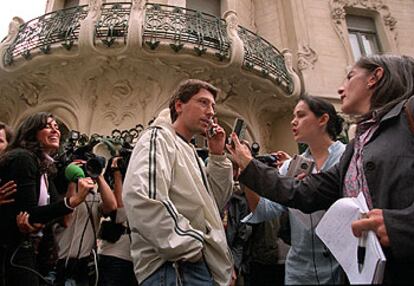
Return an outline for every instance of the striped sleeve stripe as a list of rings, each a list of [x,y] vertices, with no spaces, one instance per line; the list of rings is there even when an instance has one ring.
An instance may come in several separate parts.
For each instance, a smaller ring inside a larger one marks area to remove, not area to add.
[[[174,221],[175,226],[175,230],[178,235],[185,236],[185,235],[193,237],[193,238],[198,240],[203,243],[204,239],[202,235],[201,235],[195,231],[190,229],[188,230],[183,230],[178,224],[178,216],[171,204],[170,202],[166,201],[162,201],[162,202],[171,216]]]
[[[154,199],[155,199],[156,195],[156,157],[156,139],[158,130],[159,129],[155,128],[151,131],[150,143],[149,160],[149,198]]]

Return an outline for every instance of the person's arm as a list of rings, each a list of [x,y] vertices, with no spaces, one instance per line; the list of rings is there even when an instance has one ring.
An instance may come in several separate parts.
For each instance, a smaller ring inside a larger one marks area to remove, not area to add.
[[[230,198],[232,194],[233,190],[233,170],[231,161],[227,158],[224,152],[225,142],[226,138],[226,134],[223,128],[216,123],[214,123],[216,134],[212,137],[208,137],[209,159],[206,172],[211,190],[218,206],[221,211]]]
[[[123,208],[124,206],[122,198],[122,190],[123,186],[122,179],[122,174],[117,164],[120,157],[117,157],[112,160],[112,165],[111,167],[113,171],[114,187],[114,193],[116,200],[118,208]]]
[[[108,214],[112,212],[117,209],[117,204],[116,199],[114,194],[102,175],[101,175],[96,178],[96,180],[98,187],[98,191],[100,194],[102,199],[102,203],[101,206],[103,214]]]
[[[275,168],[266,165],[252,158],[248,148],[240,143],[236,135],[233,132],[232,137],[235,147],[227,145],[228,150],[239,165],[242,171],[239,177],[239,181],[261,196],[289,207],[296,208],[306,213],[322,209],[327,209],[333,202],[341,197],[340,190],[340,177],[338,164],[327,171],[308,176],[302,180],[281,176]]]
[[[233,190],[233,170],[231,161],[224,155],[216,155],[210,154],[206,170],[208,181],[212,192],[215,199],[220,210],[223,208],[230,198],[232,194]]]
[[[288,209],[278,203],[274,202],[267,199],[259,196],[255,193],[247,188],[245,189],[246,198],[249,204],[249,208],[250,208],[252,212],[242,219],[243,223],[255,224],[270,220],[277,218],[287,211]]]
[[[281,176],[275,169],[264,164],[256,160],[252,160],[246,168],[244,169],[239,178],[240,182],[244,184],[260,195],[270,200],[284,205],[288,207],[296,208],[306,213],[310,213],[317,210],[326,209],[335,201],[340,198],[339,173],[338,166],[336,165],[328,171],[310,175],[302,180],[298,180],[294,178]]]
[[[134,148],[124,182],[123,195],[123,201],[130,225],[132,236],[137,235],[152,245],[159,255],[166,261],[187,260],[195,260],[200,259],[204,241],[203,233],[193,228],[186,217],[179,213],[174,204],[169,198],[169,190],[172,183],[172,175],[176,152],[174,138],[165,131],[158,128],[152,128],[144,133]]]
[[[243,190],[248,204],[249,210],[254,213],[260,200],[260,196],[246,187],[245,186]]]

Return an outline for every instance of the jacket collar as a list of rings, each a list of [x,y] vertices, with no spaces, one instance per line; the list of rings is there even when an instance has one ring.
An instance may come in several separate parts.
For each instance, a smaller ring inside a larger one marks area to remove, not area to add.
[[[406,100],[403,100],[397,104],[381,118],[380,123],[381,123],[389,119],[393,118],[397,116],[401,113],[405,103],[406,103]]]

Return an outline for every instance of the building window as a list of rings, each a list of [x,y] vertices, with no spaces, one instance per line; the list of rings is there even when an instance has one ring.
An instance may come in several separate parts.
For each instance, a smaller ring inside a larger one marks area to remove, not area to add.
[[[355,61],[357,60],[362,56],[369,56],[380,52],[380,47],[374,20],[369,17],[350,15],[346,15],[346,21],[348,28],[349,38]]]
[[[213,15],[217,17],[220,17],[221,13],[220,12],[220,0],[207,0],[209,1],[203,0],[186,0],[186,8],[187,8],[199,11],[205,13]]]
[[[64,3],[64,7],[62,8],[67,8],[79,6],[79,0],[65,0]]]

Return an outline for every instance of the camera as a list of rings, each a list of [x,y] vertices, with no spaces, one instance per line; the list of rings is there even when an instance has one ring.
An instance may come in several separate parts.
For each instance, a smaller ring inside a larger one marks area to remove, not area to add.
[[[304,173],[307,175],[311,173],[314,167],[315,163],[315,162],[300,155],[294,155],[289,165],[288,170],[286,176],[292,177],[296,177],[298,175],[302,173]]]
[[[68,139],[64,144],[63,151],[56,159],[58,169],[64,169],[71,163],[76,160],[82,160],[87,162],[81,166],[81,167],[85,175],[90,177],[94,179],[98,177],[102,172],[105,167],[106,160],[104,157],[95,155],[92,151],[94,146],[101,142],[100,141],[97,135],[93,135],[90,140],[86,135],[82,135],[77,131],[72,130]]]
[[[253,142],[251,146],[251,148],[252,156],[256,159],[269,166],[274,167],[274,164],[278,161],[278,157],[276,155],[272,154],[257,155],[259,154],[260,146],[257,142]]]

